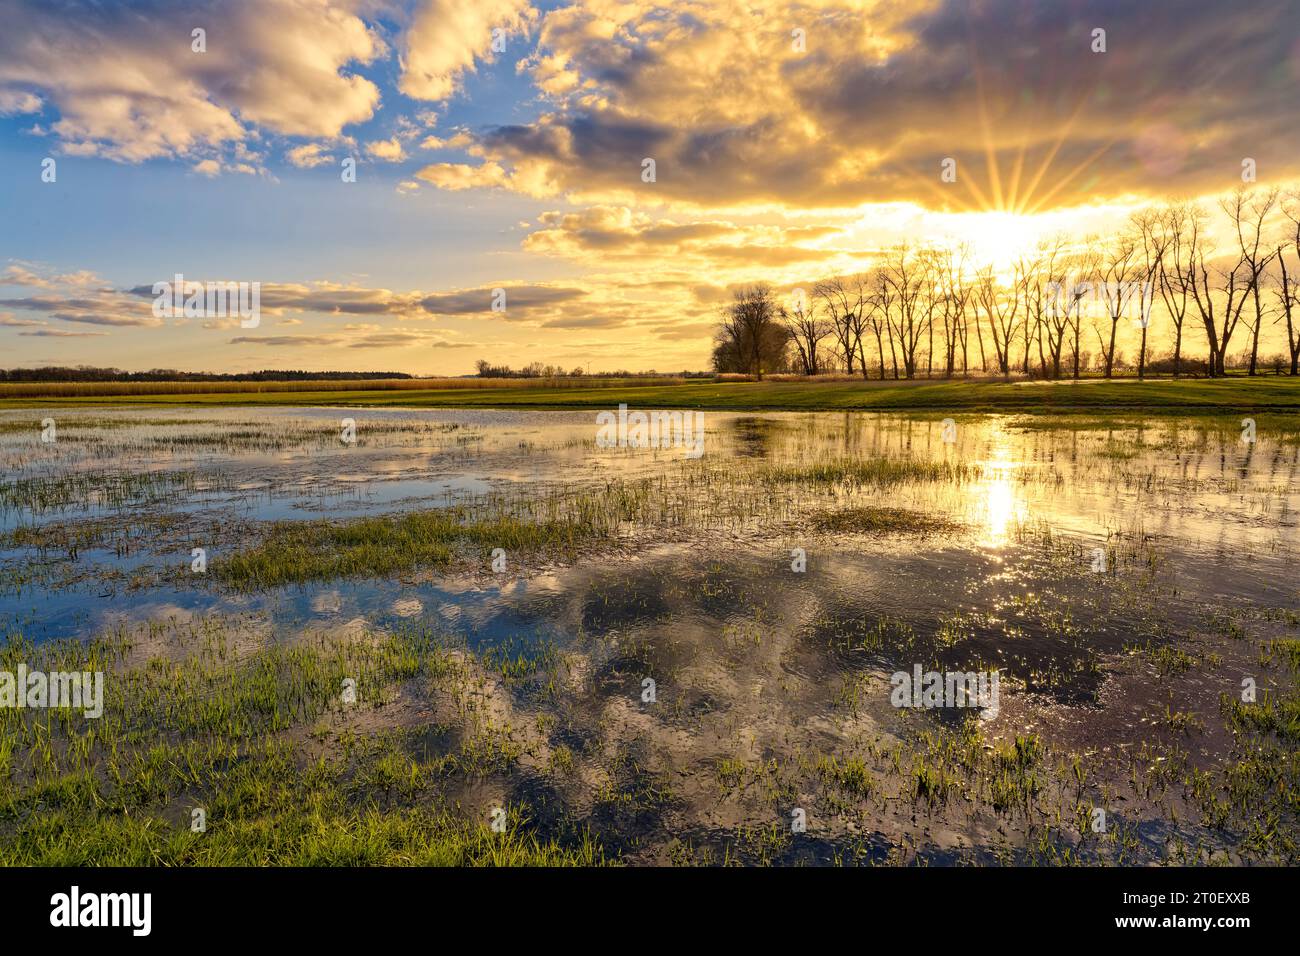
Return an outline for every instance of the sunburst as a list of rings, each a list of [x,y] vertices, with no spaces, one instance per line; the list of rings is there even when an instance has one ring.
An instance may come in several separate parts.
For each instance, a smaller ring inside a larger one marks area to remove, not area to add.
[[[1046,231],[1037,217],[1052,208],[1051,204],[1097,166],[1098,161],[1114,146],[1117,138],[1112,136],[1069,167],[1059,160],[1095,92],[1095,85],[1077,94],[1068,112],[1019,116],[1015,129],[998,130],[991,114],[984,72],[973,42],[971,48],[975,111],[980,133],[979,144],[958,159],[958,174],[954,182],[941,181],[939,168],[920,170],[911,165],[891,164],[891,170],[932,194],[952,217],[952,232],[970,245],[975,259],[1004,273],[1016,259],[1028,253]],[[1093,182],[1085,181],[1095,190],[1105,186],[1105,176]],[[1053,129],[1049,139],[1040,134],[1042,130]],[[1031,149],[1030,138],[1037,140],[1040,145]],[[1014,142],[1014,154],[1006,147]],[[1039,131],[1033,138],[1029,130]]]

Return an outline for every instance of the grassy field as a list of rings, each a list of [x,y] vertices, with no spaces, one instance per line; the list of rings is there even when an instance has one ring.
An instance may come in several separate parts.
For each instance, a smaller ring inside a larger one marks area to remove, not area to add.
[[[915,410],[985,412],[1092,413],[1126,410],[1186,414],[1214,414],[1263,411],[1300,413],[1300,380],[1287,377],[1232,378],[1217,380],[1096,380],[1053,382],[956,381],[952,382],[720,382],[708,380],[678,384],[610,384],[583,386],[498,385],[491,388],[434,387],[265,390],[175,391],[176,383],[156,383],[170,387],[157,394],[139,393],[106,396],[82,391],[76,386],[45,386],[50,394],[30,395],[0,386],[0,408],[53,407],[63,405],[245,405],[530,408],[610,408],[624,402],[631,407],[733,410]]]
[[[514,801],[501,829],[493,832],[486,817],[473,818],[444,793],[450,788],[513,768],[522,754],[515,735],[479,714],[468,697],[469,667],[424,629],[351,641],[310,641],[238,654],[231,633],[216,621],[189,630],[157,625],[147,635],[172,650],[172,637],[197,650],[178,660],[159,655],[132,666],[133,639],[121,634],[36,647],[12,635],[0,649],[0,669],[38,660],[44,669],[101,669],[112,683],[102,720],[86,721],[73,709],[0,708],[0,866],[282,865],[555,866],[602,864],[605,857],[580,826],[564,820],[539,837],[522,802]],[[393,704],[401,687],[413,694],[459,694],[466,702],[457,715],[458,747],[437,756],[424,754],[410,732],[366,733],[365,715]],[[351,707],[339,698],[345,677],[355,680],[357,703]],[[202,808],[211,821],[211,832],[193,830],[193,808]]]

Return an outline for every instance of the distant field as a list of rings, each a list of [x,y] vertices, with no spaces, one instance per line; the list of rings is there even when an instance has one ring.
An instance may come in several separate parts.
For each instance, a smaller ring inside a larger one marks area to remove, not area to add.
[[[727,382],[674,379],[537,381],[460,379],[351,383],[224,383],[193,385],[182,383],[93,383],[0,386],[0,408],[136,404],[457,407],[611,408],[622,402],[634,407],[752,410],[921,410],[983,412],[1093,413],[1126,410],[1187,414],[1208,414],[1257,411],[1300,413],[1300,380],[1287,377],[1239,377],[1217,380],[1087,380],[1080,382],[877,382],[837,381]]]
[[[101,381],[57,382],[0,382],[0,398],[71,398],[180,395],[223,393],[374,391],[412,391],[479,389],[527,389],[610,388],[632,383],[647,386],[685,383],[686,379],[676,376],[650,377],[633,379],[612,377],[521,378],[517,379],[466,377],[413,379],[409,378],[337,379],[277,381]]]

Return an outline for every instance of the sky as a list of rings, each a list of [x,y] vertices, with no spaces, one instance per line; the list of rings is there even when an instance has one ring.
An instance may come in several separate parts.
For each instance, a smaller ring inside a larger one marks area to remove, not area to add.
[[[74,0],[0,0],[0,367],[91,364],[213,372],[287,368],[465,374],[479,358],[518,366],[535,361],[598,371],[706,369],[717,311],[738,285],[763,280],[784,291],[862,268],[895,243],[964,241],[1000,268],[1048,234],[1110,234],[1141,205],[1174,198],[1212,199],[1240,185],[1243,159],[1252,159],[1260,185],[1290,187],[1300,179],[1300,1],[1288,0],[1133,2],[1129,0],[769,0],[654,3],[614,0],[219,0],[104,4]],[[153,286],[180,273],[189,281],[260,282],[261,314],[255,329],[232,317],[156,315]]]

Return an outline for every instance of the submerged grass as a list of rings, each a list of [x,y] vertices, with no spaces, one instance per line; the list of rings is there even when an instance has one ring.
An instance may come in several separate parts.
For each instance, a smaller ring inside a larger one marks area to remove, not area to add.
[[[321,735],[321,721],[342,720],[387,705],[397,685],[454,686],[464,667],[426,630],[266,647],[242,655],[222,627],[205,625],[197,635],[202,649],[178,661],[160,655],[132,664],[133,641],[122,632],[90,643],[62,642],[36,647],[12,634],[0,653],[0,669],[12,670],[20,661],[43,670],[105,671],[104,713],[98,720],[68,709],[0,709],[0,865],[594,865],[605,856],[589,835],[576,829],[546,837],[528,825],[528,803],[512,800],[504,833],[464,814],[447,797],[447,783],[484,772],[482,737],[474,735],[434,756],[414,754],[401,734],[342,735],[316,753],[303,745],[303,734]],[[357,702],[349,706],[340,699],[345,677],[355,681]],[[193,808],[204,809],[206,828],[200,833],[191,827]]]
[[[221,489],[220,483],[214,480],[203,479],[194,471],[169,472],[87,471],[44,476],[22,477],[0,483],[0,512],[11,510],[34,514],[71,507],[120,508],[193,499],[201,491],[209,492]]]
[[[836,511],[820,512],[812,516],[811,525],[814,530],[838,533],[911,534],[938,533],[955,529],[958,525],[943,516],[897,508],[879,507],[863,507]]]
[[[260,544],[226,558],[215,558],[210,568],[218,580],[243,590],[324,579],[409,571],[421,567],[447,568],[458,558],[486,561],[497,547],[509,553],[552,551],[571,554],[578,545],[597,535],[593,525],[574,521],[552,520],[534,522],[512,517],[470,518],[461,508],[346,521],[282,522],[275,524]]]
[[[842,484],[854,486],[887,487],[908,482],[937,482],[958,483],[978,479],[981,474],[980,466],[950,461],[883,458],[843,458],[802,465],[770,466],[760,474],[760,480],[770,484]]]

